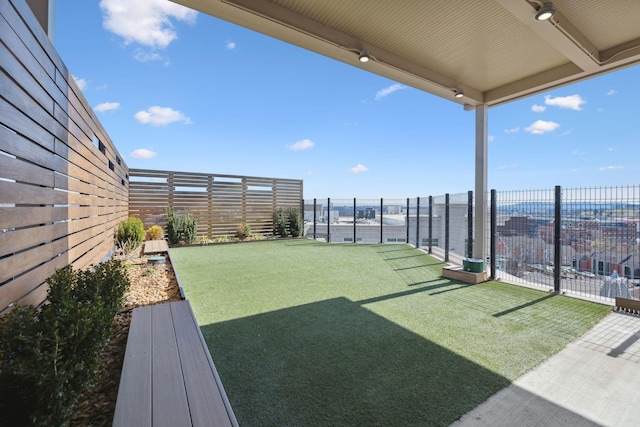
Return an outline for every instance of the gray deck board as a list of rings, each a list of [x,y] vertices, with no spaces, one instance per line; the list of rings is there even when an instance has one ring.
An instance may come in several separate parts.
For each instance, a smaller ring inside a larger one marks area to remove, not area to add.
[[[144,243],[144,253],[145,255],[149,254],[160,253],[168,252],[168,243],[164,240],[149,240]]]
[[[113,423],[114,426],[134,426],[144,427],[152,425],[152,416],[151,412],[152,404],[152,362],[151,307],[141,307],[133,311],[131,327],[129,333],[119,387]]]
[[[133,312],[114,417],[113,426],[125,426],[238,426],[237,422],[188,300],[174,302],[135,308]]]
[[[152,371],[153,379],[153,426],[164,426],[168,427],[190,425],[190,414],[182,371],[181,362],[178,351],[171,312],[169,304],[160,304],[152,307],[153,349]]]
[[[176,333],[188,398],[190,403],[193,426],[230,426],[235,425],[235,419],[227,403],[227,399],[209,354],[196,321],[187,301],[185,305],[172,303],[172,310],[176,329]],[[209,366],[209,370],[204,370],[201,366]]]

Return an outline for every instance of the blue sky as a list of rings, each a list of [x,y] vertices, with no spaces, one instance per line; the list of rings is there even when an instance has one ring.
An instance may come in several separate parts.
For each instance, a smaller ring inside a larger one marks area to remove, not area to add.
[[[461,193],[474,189],[474,112],[464,112],[461,106],[357,68],[163,0],[106,0],[96,1],[56,0],[55,46],[129,167],[140,168],[303,179],[305,198],[396,198]],[[633,67],[490,109],[489,114],[489,188],[504,190],[607,186],[638,184],[640,151],[639,109],[635,102],[640,96],[640,67]]]

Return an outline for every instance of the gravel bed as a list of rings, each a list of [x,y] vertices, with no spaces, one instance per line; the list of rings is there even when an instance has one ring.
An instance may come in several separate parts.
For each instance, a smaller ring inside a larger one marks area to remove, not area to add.
[[[173,269],[168,259],[165,264],[153,265],[148,264],[146,258],[137,258],[126,262],[131,267],[126,270],[132,286],[125,296],[124,307],[118,314],[112,330],[110,341],[102,353],[102,363],[96,384],[82,395],[77,403],[68,426],[111,426],[116,402],[117,393],[130,323],[132,310],[136,307],[180,300],[179,290]]]

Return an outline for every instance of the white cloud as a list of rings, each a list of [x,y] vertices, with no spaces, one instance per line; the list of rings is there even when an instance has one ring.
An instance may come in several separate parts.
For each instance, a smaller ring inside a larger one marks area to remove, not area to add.
[[[145,51],[141,49],[136,49],[134,53],[134,59],[135,59],[140,62],[146,62],[161,61],[166,59],[163,56],[156,52],[153,52]]]
[[[392,85],[377,92],[376,97],[375,95],[375,100],[380,100],[396,91],[401,90],[406,88],[407,87],[401,84],[397,83]]]
[[[587,158],[586,152],[585,152],[578,150],[573,150],[570,154],[577,157],[586,162]]]
[[[286,145],[285,148],[288,149],[295,151],[301,151],[310,149],[314,147],[314,142],[308,139],[304,139],[299,141],[298,141],[293,144],[289,145]]]
[[[533,134],[542,134],[553,131],[560,126],[557,122],[549,121],[538,120],[525,129],[526,131]]]
[[[624,169],[624,167],[622,166],[604,166],[606,167],[601,167],[597,170],[602,171],[619,170]]]
[[[544,112],[547,109],[545,108],[547,107],[535,104],[534,104],[531,109],[533,112],[540,113]]]
[[[613,89],[611,89],[607,92],[607,96],[608,94],[609,96],[614,95],[618,93],[618,91]]]
[[[181,112],[168,107],[153,106],[144,111],[139,111],[134,115],[135,119],[141,123],[156,126],[163,126],[175,122],[181,122],[184,124],[192,124],[191,120]]]
[[[365,166],[361,164],[358,164],[358,165],[354,167],[349,169],[349,173],[354,174],[358,174],[363,172],[367,172],[369,169]]]
[[[614,148],[612,147],[608,147],[608,151],[611,152],[615,151],[614,150]]]
[[[226,49],[229,50],[234,50],[236,47],[237,46],[235,42],[229,41],[228,40],[225,44]]]
[[[101,0],[99,4],[103,14],[103,27],[124,39],[126,45],[133,42],[154,48],[164,48],[177,38],[177,33],[173,27],[172,20],[194,23],[197,15],[196,11],[166,0]]]
[[[493,135],[489,135],[488,138],[488,142],[493,142],[495,140],[495,136]]]
[[[130,155],[130,157],[134,158],[149,159],[154,157],[157,156],[157,153],[147,149],[135,149]]]
[[[505,133],[510,134],[516,133],[519,132],[520,128],[518,127],[514,127],[516,128],[506,129],[505,128]]]
[[[72,75],[72,77],[80,90],[83,91],[87,88],[88,84],[87,80],[82,78],[80,78],[74,75]]]
[[[105,112],[117,110],[120,107],[120,103],[116,102],[107,102],[96,105],[93,109],[97,112]]]
[[[582,110],[582,105],[587,102],[583,99],[577,94],[564,97],[552,97],[549,95],[545,96],[545,105],[555,106],[560,108],[576,110]]]

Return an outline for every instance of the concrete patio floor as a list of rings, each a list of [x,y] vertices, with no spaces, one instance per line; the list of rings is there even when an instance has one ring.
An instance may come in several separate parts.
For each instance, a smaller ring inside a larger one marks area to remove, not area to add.
[[[502,390],[454,423],[451,427],[482,426],[636,426],[640,425],[640,316],[613,312],[584,335],[542,364],[517,380],[510,386]]]

